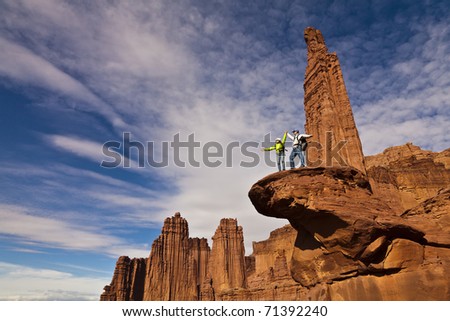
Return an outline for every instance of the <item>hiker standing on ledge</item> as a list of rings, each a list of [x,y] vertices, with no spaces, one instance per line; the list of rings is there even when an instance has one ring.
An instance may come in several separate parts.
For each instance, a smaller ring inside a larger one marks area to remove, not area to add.
[[[299,130],[296,129],[292,131],[293,133],[293,137],[291,134],[287,133],[287,134],[292,141],[293,139],[293,147],[292,151],[290,155],[290,164],[291,170],[295,168],[294,160],[297,155],[300,159],[300,167],[306,167],[306,154],[307,144],[306,138],[312,137],[312,135],[306,134],[299,134]]]
[[[277,155],[277,163],[278,169],[279,171],[284,170],[285,170],[285,143],[288,132],[287,134],[287,130],[284,134],[282,139],[278,138],[276,138],[275,145],[263,149],[264,151],[268,151],[275,150]]]

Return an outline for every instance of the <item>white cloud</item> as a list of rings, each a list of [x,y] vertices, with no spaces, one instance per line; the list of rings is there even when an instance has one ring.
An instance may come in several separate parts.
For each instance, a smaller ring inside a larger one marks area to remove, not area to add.
[[[136,197],[112,192],[104,193],[94,191],[88,192],[88,196],[98,200],[105,201],[108,205],[117,206],[121,206],[125,208],[132,208],[138,210],[137,206],[141,209],[149,208],[156,205],[156,202],[148,199],[143,199],[143,196]]]
[[[14,79],[30,84],[39,84],[43,87],[47,88],[51,88],[57,91],[70,95],[75,95],[77,96],[81,94],[86,95],[87,91],[80,83],[61,71],[44,59],[37,56],[27,49],[3,38],[0,38],[0,44],[3,49],[0,57],[4,63],[0,67],[0,72]]]
[[[61,222],[69,221],[73,224],[84,226],[96,226],[99,231],[109,229],[115,230],[127,227],[132,234],[134,227],[158,228],[162,223],[161,217],[155,217],[155,212],[160,212],[159,201],[162,194],[159,183],[154,190],[140,185],[111,177],[88,170],[80,169],[64,165],[49,163],[37,166],[33,166],[21,163],[7,164],[0,168],[0,172],[4,178],[11,181],[10,188],[19,189],[25,194],[34,196],[21,201],[21,205],[36,214],[45,213],[49,217],[58,217]],[[152,241],[150,234],[148,242]]]
[[[26,248],[18,247],[10,247],[12,248],[8,248],[8,250],[15,252],[29,253],[38,254],[44,254],[45,252],[43,251]]]
[[[123,121],[103,102],[81,83],[46,60],[36,55],[29,50],[6,39],[0,37],[0,45],[3,49],[0,53],[0,58],[3,62],[0,66],[0,74],[22,83],[52,90],[58,93],[83,102],[83,106],[91,106],[87,110],[98,112],[109,119],[115,126],[124,126]]]
[[[3,223],[0,227],[0,234],[12,236],[18,242],[24,242],[31,244],[47,247],[79,251],[89,251],[114,256],[119,256],[127,253],[132,256],[145,257],[148,253],[148,249],[140,249],[137,246],[129,245],[123,240],[118,237],[109,235],[100,230],[90,227],[85,227],[58,219],[30,214],[31,210],[17,206],[13,206],[6,204],[1,204],[0,211],[0,218]]]
[[[450,26],[447,21],[436,24],[428,22],[417,30],[411,21],[411,28],[415,31],[408,42],[398,45],[397,49],[393,51],[387,65],[382,68],[377,66],[370,75],[363,80],[361,84],[351,84],[349,92],[351,102],[353,89],[357,93],[364,89],[365,101],[354,110],[364,148],[366,154],[378,153],[387,147],[412,142],[424,148],[439,151],[449,147],[450,142],[447,133],[447,129],[450,125],[450,115],[448,103],[450,99],[450,70],[448,62],[450,53],[450,47],[446,39]]]
[[[97,143],[89,140],[78,138],[60,135],[48,135],[46,137],[51,144],[58,148],[62,149],[79,156],[84,157],[100,164],[105,157],[102,152],[103,148],[103,144]]]
[[[65,85],[63,93],[87,103],[76,107],[82,109],[93,107],[90,111],[99,113],[115,125],[117,131],[132,127],[122,120],[133,122],[133,126],[139,125],[142,130],[154,129],[160,113],[166,107],[169,92],[174,99],[195,81],[194,76],[198,66],[198,62],[185,43],[183,37],[187,32],[180,23],[180,17],[172,17],[176,13],[184,14],[190,11],[188,6],[185,11],[181,6],[167,6],[164,1],[138,2],[140,1],[113,3],[101,0],[95,4],[75,5],[71,3],[48,0],[36,3],[8,1],[4,9],[5,17],[22,17],[15,19],[4,19],[3,23],[6,35],[11,38],[25,38],[36,53],[21,47],[21,51],[27,52],[25,59],[16,61],[11,59],[10,73],[29,69],[32,76],[36,74],[34,85],[46,85],[59,91]],[[25,81],[26,73],[20,72],[19,81]],[[78,81],[68,74],[77,75]],[[35,61],[30,67],[30,61]]]
[[[22,265],[0,262],[0,300],[99,300],[100,295],[104,286],[110,282],[110,278],[79,277],[65,272],[55,270],[34,268]]]
[[[66,136],[62,135],[46,135],[45,138],[53,146],[71,153],[95,162],[100,166],[104,161],[109,164],[115,161],[115,158],[104,153],[103,146],[105,145],[94,141],[77,137]],[[109,151],[116,153],[114,154],[120,153],[120,164],[117,164],[117,167],[130,169],[131,170],[138,170],[140,169],[138,161],[131,160],[115,149]],[[126,162],[127,166],[124,165]]]
[[[239,225],[243,226],[247,256],[252,253],[251,242],[267,239],[269,232],[288,223],[286,220],[282,220],[264,217],[254,209],[247,195],[251,185],[264,176],[274,171],[273,169],[261,167],[254,169],[245,169],[238,167],[230,168],[206,169],[198,172],[193,171],[178,181],[178,186],[182,192],[175,195],[163,197],[160,206],[167,209],[161,213],[167,216],[168,212],[171,216],[176,211],[180,211],[183,217],[187,218],[191,236],[208,238],[211,246],[211,238],[220,222],[220,218],[237,218]]]

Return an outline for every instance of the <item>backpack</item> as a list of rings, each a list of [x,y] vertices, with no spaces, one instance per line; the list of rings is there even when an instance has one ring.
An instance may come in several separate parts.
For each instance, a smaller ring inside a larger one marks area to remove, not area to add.
[[[307,142],[306,137],[302,136],[299,140],[301,149],[303,150],[301,151],[305,151],[307,148],[308,143]]]

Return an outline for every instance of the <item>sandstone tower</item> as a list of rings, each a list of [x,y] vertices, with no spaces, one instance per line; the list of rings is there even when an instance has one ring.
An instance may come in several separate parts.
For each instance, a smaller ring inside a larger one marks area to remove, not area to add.
[[[100,299],[104,301],[127,300],[173,301],[220,300],[222,293],[233,289],[247,288],[245,253],[243,230],[238,224],[236,219],[222,219],[213,238],[213,245],[211,251],[206,238],[190,238],[188,224],[178,211],[174,216],[166,218],[159,237],[154,240],[150,254],[148,258],[137,258],[131,259],[123,255],[118,259],[111,283],[105,287]]]
[[[314,166],[352,166],[364,173],[366,173],[361,143],[354,119],[349,99],[347,93],[339,61],[336,53],[329,53],[322,35],[320,31],[311,27],[306,27],[304,34],[305,41],[307,45],[307,64],[304,83],[304,104],[306,120],[305,132],[312,135],[312,142],[309,146],[308,153],[309,165]]]
[[[229,219],[222,219],[213,237],[213,244],[210,258],[208,266],[208,272],[212,280],[212,284],[215,291],[220,292],[227,289],[234,288],[246,288],[245,261],[245,252],[243,230],[238,224],[236,219],[227,218]]]

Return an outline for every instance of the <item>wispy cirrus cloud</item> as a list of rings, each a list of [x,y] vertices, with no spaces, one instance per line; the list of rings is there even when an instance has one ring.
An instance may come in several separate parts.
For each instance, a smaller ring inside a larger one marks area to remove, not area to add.
[[[105,157],[103,153],[103,144],[95,142],[91,140],[61,135],[48,135],[45,137],[49,143],[55,147],[62,149],[79,156],[83,157],[100,164]]]
[[[415,31],[410,39],[397,48],[387,66],[379,70],[365,81],[369,92],[378,92],[375,99],[368,99],[356,108],[356,116],[359,121],[361,134],[366,153],[370,154],[380,152],[386,147],[403,144],[411,141],[422,147],[438,151],[448,148],[450,142],[446,130],[450,124],[450,112],[447,104],[450,99],[450,66],[449,62],[450,50],[448,43],[450,36],[450,25],[447,21],[436,24],[429,23],[416,30],[414,24],[409,27]],[[396,54],[400,51],[409,51],[409,54]],[[352,83],[352,87],[358,89],[356,85]],[[380,89],[380,84],[384,84]]]
[[[128,252],[133,255],[144,256],[148,253],[148,249],[144,249],[138,250],[134,247],[128,248],[129,245],[123,240],[118,237],[107,234],[97,228],[82,226],[66,221],[34,214],[32,210],[6,204],[1,204],[0,213],[0,218],[3,223],[0,228],[0,234],[9,235],[19,242],[23,241],[38,246],[50,247],[68,250],[87,251],[92,251],[119,257],[124,252]]]
[[[95,300],[99,300],[99,293],[92,289],[100,288],[109,282],[109,278],[91,277],[81,277],[69,273],[51,269],[34,268],[25,265],[13,264],[5,262],[0,262],[0,296],[0,300]]]
[[[162,184],[158,184],[158,190],[148,188],[139,184],[97,173],[95,171],[50,163],[48,169],[41,166],[33,166],[21,163],[16,163],[0,168],[0,172],[3,178],[11,182],[10,187],[14,189],[21,189],[23,195],[33,195],[32,199],[20,197],[22,200],[21,204],[31,211],[40,214],[45,212],[48,217],[57,217],[62,221],[69,220],[77,225],[92,226],[98,226],[99,230],[111,229],[110,234],[115,228],[124,228],[124,223],[129,224],[129,228],[140,227],[154,228],[160,226],[161,216],[171,213],[166,213],[156,217],[152,213],[161,212],[160,191],[167,188]],[[2,194],[2,202],[12,201],[11,190]]]
[[[35,54],[28,49],[4,38],[0,37],[0,45],[3,49],[0,53],[0,58],[3,62],[0,67],[0,74],[9,78],[16,82],[30,86],[34,86],[51,90],[59,94],[81,102],[85,109],[87,106],[87,111],[94,111],[109,119],[114,125],[123,127],[124,124],[120,117],[112,110],[100,99],[89,90],[86,86],[45,59]]]

